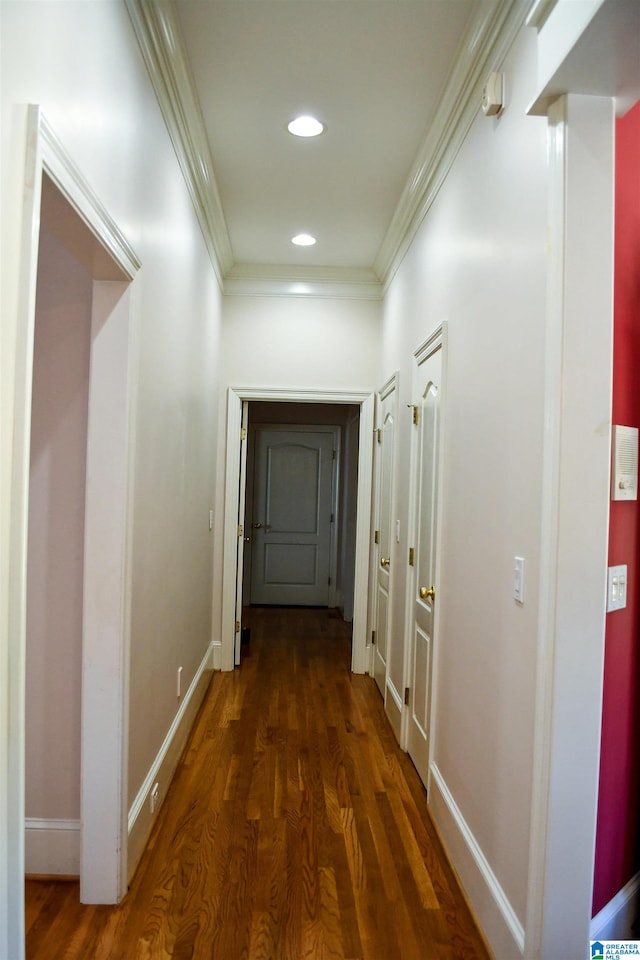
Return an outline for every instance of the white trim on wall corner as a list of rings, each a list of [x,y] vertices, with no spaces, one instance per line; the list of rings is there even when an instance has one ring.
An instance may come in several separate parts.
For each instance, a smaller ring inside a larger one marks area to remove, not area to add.
[[[436,763],[430,763],[430,789],[428,797],[429,808],[446,852],[460,878],[469,900],[496,956],[514,958],[524,956],[525,940],[524,929],[482,850],[456,802]]]
[[[27,875],[78,876],[80,871],[80,820],[25,818],[25,871]]]
[[[633,939],[638,934],[631,928],[640,916],[640,873],[637,873],[591,921],[590,936],[591,940],[616,940]]]

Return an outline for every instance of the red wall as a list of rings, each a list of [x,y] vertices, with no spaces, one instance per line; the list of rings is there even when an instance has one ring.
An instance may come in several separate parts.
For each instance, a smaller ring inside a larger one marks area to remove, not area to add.
[[[609,565],[628,564],[628,601],[626,609],[607,614],[606,628],[602,740],[593,912],[598,913],[640,869],[640,561],[640,501],[611,502],[610,514]],[[616,178],[615,223],[613,423],[640,427],[640,106],[639,102],[616,126]]]

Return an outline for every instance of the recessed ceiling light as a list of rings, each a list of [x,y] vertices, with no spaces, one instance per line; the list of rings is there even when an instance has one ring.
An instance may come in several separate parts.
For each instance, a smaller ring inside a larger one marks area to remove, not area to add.
[[[313,246],[316,242],[316,238],[310,235],[305,233],[301,233],[293,237],[291,240],[292,243],[299,246]]]
[[[287,128],[291,134],[300,137],[314,137],[324,132],[325,128],[324,124],[314,117],[307,115],[303,115],[292,120],[288,123]]]

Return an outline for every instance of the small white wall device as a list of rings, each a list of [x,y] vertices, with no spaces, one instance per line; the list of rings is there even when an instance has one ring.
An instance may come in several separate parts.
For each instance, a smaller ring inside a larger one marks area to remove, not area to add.
[[[484,87],[482,95],[482,107],[483,113],[487,116],[494,116],[499,114],[503,107],[503,74],[498,72],[492,72],[489,77]]]
[[[613,425],[612,434],[611,500],[638,500],[638,428],[617,425]]]

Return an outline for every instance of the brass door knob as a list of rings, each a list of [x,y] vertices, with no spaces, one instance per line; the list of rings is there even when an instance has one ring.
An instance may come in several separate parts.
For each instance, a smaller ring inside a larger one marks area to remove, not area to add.
[[[435,587],[428,588],[424,586],[421,586],[419,592],[421,599],[429,599],[434,600],[436,594]]]
[[[383,567],[389,567],[390,565],[390,558],[386,558],[382,557],[380,561],[380,565]]]

